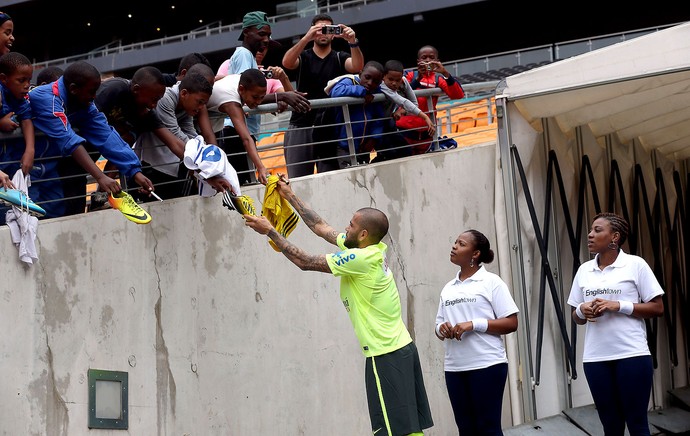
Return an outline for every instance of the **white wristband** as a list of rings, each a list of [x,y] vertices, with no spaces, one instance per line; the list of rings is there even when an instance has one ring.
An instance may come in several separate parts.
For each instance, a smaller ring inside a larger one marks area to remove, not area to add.
[[[441,337],[440,328],[442,324],[443,323],[439,323],[438,325],[437,323],[435,330],[437,335]]]
[[[581,319],[586,319],[586,317],[581,310],[581,305],[585,303],[581,303],[581,304],[577,306],[575,312],[577,316]]]
[[[620,306],[618,311],[627,315],[631,315],[632,314],[634,309],[634,305],[633,302],[627,301],[619,301]]]
[[[475,331],[482,332],[486,332],[488,328],[488,320],[483,318],[472,319],[473,329]]]

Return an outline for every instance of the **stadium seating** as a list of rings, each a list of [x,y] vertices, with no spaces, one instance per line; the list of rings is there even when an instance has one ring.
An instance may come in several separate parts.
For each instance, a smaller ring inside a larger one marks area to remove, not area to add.
[[[258,141],[259,155],[266,168],[273,174],[282,173],[287,175],[287,170],[283,151],[284,131],[279,131],[263,137]]]

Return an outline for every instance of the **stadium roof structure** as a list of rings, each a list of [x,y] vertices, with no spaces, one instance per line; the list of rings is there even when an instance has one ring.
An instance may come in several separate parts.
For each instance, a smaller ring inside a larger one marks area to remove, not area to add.
[[[672,161],[690,159],[690,92],[690,22],[644,36],[508,77],[503,88],[498,91],[500,95],[514,101],[524,118],[531,124],[540,119],[554,117],[562,132],[570,132],[577,126],[587,125],[595,136],[602,139],[614,133],[622,144],[636,139],[647,151],[654,150]]]

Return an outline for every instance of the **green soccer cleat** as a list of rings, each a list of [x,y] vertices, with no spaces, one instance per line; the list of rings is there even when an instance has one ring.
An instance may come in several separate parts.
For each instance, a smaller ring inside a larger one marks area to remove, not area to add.
[[[153,219],[148,212],[147,212],[139,206],[130,194],[129,194],[123,190],[115,194],[112,194],[108,197],[108,201],[113,208],[118,210],[128,219],[138,224],[147,224]]]

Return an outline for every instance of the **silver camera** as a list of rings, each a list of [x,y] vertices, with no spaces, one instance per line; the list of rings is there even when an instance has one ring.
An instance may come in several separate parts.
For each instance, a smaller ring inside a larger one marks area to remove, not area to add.
[[[329,34],[338,35],[342,34],[342,29],[340,26],[336,25],[324,25],[321,30],[323,35],[324,34]]]
[[[273,78],[273,72],[267,69],[260,69],[260,70],[264,75],[266,79],[270,79]]]

